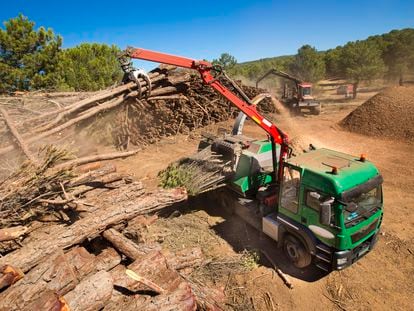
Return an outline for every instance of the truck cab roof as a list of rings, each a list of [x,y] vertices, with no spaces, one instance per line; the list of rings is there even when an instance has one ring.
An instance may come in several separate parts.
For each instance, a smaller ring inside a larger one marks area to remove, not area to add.
[[[334,194],[338,194],[362,184],[379,175],[378,170],[373,163],[367,160],[363,161],[358,157],[335,151],[329,149],[321,148],[304,153],[289,159],[287,163],[304,169],[302,174],[303,184],[315,186],[316,185],[321,188],[320,190]],[[337,171],[336,175],[333,170]]]

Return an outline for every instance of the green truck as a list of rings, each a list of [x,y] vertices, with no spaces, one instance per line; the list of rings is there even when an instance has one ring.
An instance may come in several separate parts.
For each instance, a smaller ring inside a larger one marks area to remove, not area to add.
[[[256,140],[240,135],[230,135],[219,139],[206,138],[200,145],[200,149],[210,145],[213,151],[221,154],[235,164],[234,174],[226,189],[219,191],[220,204],[229,208],[251,225],[263,232],[277,242],[278,247],[283,247],[286,254],[295,266],[303,268],[313,263],[325,271],[340,270],[350,265],[368,253],[375,245],[383,216],[382,177],[375,165],[363,156],[357,157],[327,149],[312,149],[302,154],[289,157],[284,163],[284,177],[279,186],[272,184],[273,176],[272,149],[271,142],[267,140]]]

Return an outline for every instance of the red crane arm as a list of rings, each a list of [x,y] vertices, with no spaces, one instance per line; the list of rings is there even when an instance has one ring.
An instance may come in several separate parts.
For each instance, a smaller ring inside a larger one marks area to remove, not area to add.
[[[280,181],[283,175],[282,166],[288,152],[288,137],[270,121],[265,118],[257,111],[256,107],[243,100],[226,87],[217,79],[213,76],[211,72],[214,66],[210,63],[206,61],[200,61],[187,58],[139,48],[134,49],[129,49],[129,56],[132,58],[167,64],[199,71],[201,77],[206,84],[209,85],[222,95],[255,122],[271,136],[273,142],[281,145],[281,149],[279,159],[278,180]]]

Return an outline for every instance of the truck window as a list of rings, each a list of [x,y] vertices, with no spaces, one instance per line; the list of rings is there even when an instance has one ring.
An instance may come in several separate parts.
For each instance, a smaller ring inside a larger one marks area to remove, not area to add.
[[[332,197],[331,196],[314,190],[306,189],[305,190],[305,204],[306,206],[315,210],[319,213],[320,211],[320,204],[330,199]],[[335,225],[335,214],[334,209],[332,209],[331,214],[331,223]]]
[[[284,167],[284,176],[281,191],[281,206],[286,209],[294,213],[298,213],[298,200],[300,180],[300,172],[289,167]]]
[[[325,201],[328,197],[327,195],[323,194],[313,190],[307,189],[306,188],[305,195],[305,205],[319,212],[320,210],[320,204]]]
[[[323,195],[316,191],[306,189],[306,198],[305,202],[306,206],[312,208],[317,211],[319,212],[321,208],[321,204],[323,201]]]

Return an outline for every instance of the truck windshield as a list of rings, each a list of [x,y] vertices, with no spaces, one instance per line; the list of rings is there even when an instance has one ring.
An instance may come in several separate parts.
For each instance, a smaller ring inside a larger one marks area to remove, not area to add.
[[[344,219],[346,227],[352,226],[368,218],[373,214],[381,207],[382,199],[381,186],[377,186],[371,190],[357,195],[348,199],[345,203],[344,207]]]
[[[311,88],[309,87],[303,87],[302,90],[302,96],[311,95]]]

